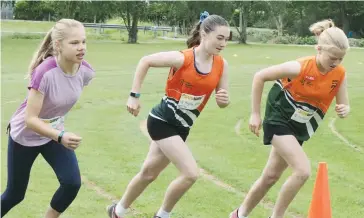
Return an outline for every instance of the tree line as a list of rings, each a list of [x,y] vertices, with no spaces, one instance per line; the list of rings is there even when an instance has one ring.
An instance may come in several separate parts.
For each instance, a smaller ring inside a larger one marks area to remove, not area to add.
[[[27,1],[1,1],[1,5],[13,4],[15,19],[30,20],[49,20],[53,21],[63,18],[71,18],[76,19],[82,22],[95,23],[103,23],[111,18],[118,17],[122,18],[124,24],[127,28],[129,35],[129,42],[133,43],[137,42],[137,26],[140,21],[152,23],[154,25],[159,25],[178,26],[180,30],[185,29],[190,30],[198,20],[199,14],[203,11],[207,11],[211,14],[217,14],[222,16],[229,22],[232,27],[237,29],[239,42],[245,43],[247,38],[247,27],[275,29],[278,36],[286,34],[304,37],[311,35],[308,30],[309,25],[319,20],[330,18],[351,37],[360,38],[364,38],[364,3],[359,1],[255,1],[95,1],[91,0],[85,1]]]

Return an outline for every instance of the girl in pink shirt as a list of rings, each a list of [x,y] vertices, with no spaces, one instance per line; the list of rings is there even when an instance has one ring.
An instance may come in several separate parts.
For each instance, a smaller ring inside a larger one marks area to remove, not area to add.
[[[6,190],[1,196],[1,217],[24,199],[29,179],[31,168],[37,156],[41,154],[54,170],[59,181],[60,186],[51,200],[50,207],[45,214],[45,218],[58,218],[74,200],[81,186],[81,181],[78,163],[74,150],[80,145],[82,138],[75,134],[64,130],[64,118],[79,98],[83,89],[94,76],[94,71],[87,62],[83,60],[86,50],[86,36],[83,24],[75,20],[69,19],[60,19],[47,34],[34,56],[29,68],[30,80],[27,97],[13,115],[8,126],[9,134],[7,166],[8,164],[8,178]]]

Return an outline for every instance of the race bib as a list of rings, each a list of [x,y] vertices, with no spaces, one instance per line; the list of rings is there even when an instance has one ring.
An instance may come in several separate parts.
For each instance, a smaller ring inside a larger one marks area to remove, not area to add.
[[[314,111],[307,108],[306,110],[299,108],[297,108],[295,112],[292,116],[291,119],[300,123],[305,123],[309,122],[309,121],[314,115]]]
[[[205,97],[205,95],[201,96],[196,96],[183,93],[179,101],[178,106],[180,109],[193,110],[197,109],[202,103]]]
[[[54,118],[48,119],[42,119],[42,121],[48,124],[53,128],[58,130],[62,130],[63,129],[64,121],[64,116],[59,116]]]

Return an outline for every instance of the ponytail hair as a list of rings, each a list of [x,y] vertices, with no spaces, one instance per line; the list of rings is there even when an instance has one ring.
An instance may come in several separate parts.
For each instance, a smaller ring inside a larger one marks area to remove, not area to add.
[[[323,50],[330,51],[333,49],[344,51],[346,51],[350,47],[348,38],[347,37],[343,30],[335,26],[334,22],[330,19],[326,19],[328,20],[323,20],[313,24],[309,27],[309,30],[317,36],[318,46],[320,46]]]
[[[317,37],[318,36],[325,30],[332,27],[336,27],[335,26],[334,22],[330,19],[326,19],[326,20],[319,21],[313,24],[309,27],[310,32],[314,33]]]
[[[47,57],[54,55],[53,52],[52,36],[52,32],[53,28],[52,29],[48,31],[48,32],[41,43],[37,51],[34,53],[33,58],[29,66],[28,71],[28,78],[31,78],[33,72],[35,68],[41,64]]]
[[[190,36],[187,40],[187,47],[190,48],[195,47],[193,46],[198,46],[200,43],[200,38],[201,40],[200,34],[201,22],[198,22],[195,26],[191,31]]]
[[[229,26],[227,21],[225,19],[218,15],[211,15],[206,11],[204,11],[204,12],[200,14],[200,19],[199,21],[191,31],[190,33],[190,37],[188,38],[187,43],[186,42],[188,48],[192,48],[192,47],[200,45],[201,41],[201,30],[202,30],[207,34],[211,32],[212,31],[214,31],[217,26]]]

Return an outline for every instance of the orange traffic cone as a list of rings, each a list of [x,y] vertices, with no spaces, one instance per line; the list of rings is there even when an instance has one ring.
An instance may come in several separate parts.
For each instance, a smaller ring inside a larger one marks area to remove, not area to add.
[[[331,214],[330,195],[329,190],[328,175],[327,164],[324,162],[320,162],[319,165],[316,180],[314,187],[312,199],[310,207],[309,212],[308,218],[332,218]]]

